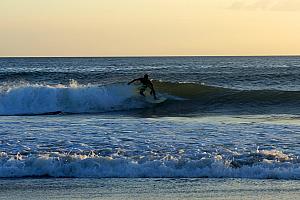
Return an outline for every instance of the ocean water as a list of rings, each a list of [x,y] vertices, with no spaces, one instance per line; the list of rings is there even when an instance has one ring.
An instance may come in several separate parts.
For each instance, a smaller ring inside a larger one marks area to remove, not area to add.
[[[35,177],[68,178],[213,178],[225,180],[231,178],[300,180],[300,57],[147,57],[125,58],[0,58],[0,177],[5,179]],[[148,73],[159,96],[166,97],[167,101],[160,104],[149,104],[137,91],[138,84],[127,85],[128,81],[144,75]]]
[[[150,200],[148,199],[159,200],[163,199],[172,200],[192,199],[215,200],[221,200],[225,199],[236,200],[251,200],[260,199],[269,200],[278,199],[282,200],[299,199],[300,191],[300,181],[288,180],[231,179],[225,178],[208,179],[194,178],[138,178],[111,178],[107,179],[83,178],[52,178],[48,179],[34,178],[28,179],[0,179],[0,199],[6,199],[10,200],[19,199],[30,199],[34,200],[47,199],[78,199],[129,200],[135,199],[140,200]]]

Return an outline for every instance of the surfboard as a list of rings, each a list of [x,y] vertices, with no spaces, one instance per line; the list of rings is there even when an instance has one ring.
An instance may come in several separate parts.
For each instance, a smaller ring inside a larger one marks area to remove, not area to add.
[[[149,103],[157,104],[162,103],[168,99],[164,97],[160,97],[156,99],[153,98],[153,96],[147,96],[146,95],[145,100]]]

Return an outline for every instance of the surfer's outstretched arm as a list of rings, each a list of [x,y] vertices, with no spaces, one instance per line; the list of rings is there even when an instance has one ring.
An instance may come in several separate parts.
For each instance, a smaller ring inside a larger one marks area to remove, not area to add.
[[[140,80],[140,78],[136,79],[135,79],[129,82],[128,81],[128,85],[129,85],[134,82]]]

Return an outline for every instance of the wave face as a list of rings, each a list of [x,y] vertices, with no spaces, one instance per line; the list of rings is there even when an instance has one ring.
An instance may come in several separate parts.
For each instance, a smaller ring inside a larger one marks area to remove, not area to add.
[[[156,178],[160,177],[165,178],[170,177],[177,178],[181,177],[230,178],[258,178],[263,179],[267,178],[276,179],[300,179],[300,161],[278,151],[258,151],[254,153],[242,155],[236,155],[234,160],[225,159],[221,155],[217,155],[211,158],[202,158],[193,160],[189,159],[177,158],[171,156],[167,156],[161,159],[156,159],[137,157],[135,159],[123,157],[104,157],[96,155],[92,152],[87,155],[83,155],[77,154],[71,155],[59,153],[46,154],[34,156],[22,156],[18,154],[14,156],[9,156],[4,153],[0,154],[0,177],[41,177],[45,176],[52,177],[70,177],[117,178],[121,177],[128,178]]]
[[[93,113],[114,111],[129,110],[140,108],[146,108],[141,112],[153,114],[153,106],[148,105],[136,91],[136,87],[120,83],[101,86],[93,85],[79,85],[76,81],[72,81],[69,85],[60,85],[52,86],[36,84],[22,84],[18,86],[10,86],[2,87],[0,97],[0,115],[26,115],[68,113]],[[285,113],[292,114],[300,112],[300,91],[262,90],[237,90],[210,86],[194,83],[176,83],[157,81],[153,81],[159,97],[164,96],[168,97],[168,101],[160,105],[162,108],[155,110],[155,114],[169,115],[214,112],[221,110],[224,112],[238,112],[253,113],[260,112]]]
[[[166,82],[154,81],[154,85],[160,92],[164,92],[175,96],[184,98],[188,100],[197,100],[201,102],[208,102],[210,101],[222,103],[265,103],[269,104],[276,103],[299,103],[300,91],[293,91],[271,90],[240,90],[224,88],[220,87],[208,86],[202,84],[192,83],[176,83]]]
[[[238,114],[259,114],[263,113],[272,114],[296,114],[300,113],[300,91],[265,90],[241,90],[210,86],[194,83],[177,83],[154,81],[155,86],[159,92],[169,94],[169,95],[178,97],[186,100],[176,104],[170,104],[169,107],[163,107],[171,113],[175,110],[177,111],[173,114],[180,113],[221,113],[226,114],[234,112]]]

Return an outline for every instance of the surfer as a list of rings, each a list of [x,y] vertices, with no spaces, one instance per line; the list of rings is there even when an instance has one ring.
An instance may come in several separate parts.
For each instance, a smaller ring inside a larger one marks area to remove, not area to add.
[[[144,77],[138,78],[133,80],[128,83],[128,85],[136,81],[140,81],[142,84],[141,88],[140,89],[140,94],[145,97],[144,91],[148,88],[146,87],[149,87],[151,89],[150,94],[153,95],[153,96],[155,100],[157,99],[155,91],[152,83],[148,78],[148,74],[145,74]]]

